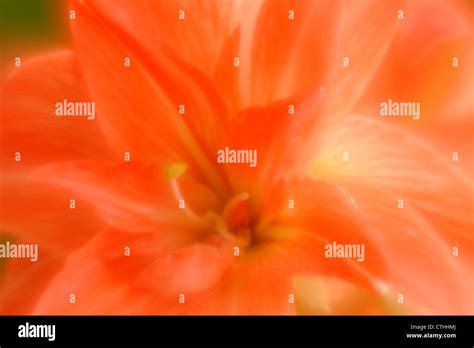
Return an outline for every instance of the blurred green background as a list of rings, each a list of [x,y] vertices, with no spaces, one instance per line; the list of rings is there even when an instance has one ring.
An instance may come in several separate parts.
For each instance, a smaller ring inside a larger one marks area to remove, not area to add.
[[[0,0],[0,65],[3,70],[9,70],[15,57],[31,56],[35,53],[54,48],[69,47],[70,35],[68,24],[68,0]]]

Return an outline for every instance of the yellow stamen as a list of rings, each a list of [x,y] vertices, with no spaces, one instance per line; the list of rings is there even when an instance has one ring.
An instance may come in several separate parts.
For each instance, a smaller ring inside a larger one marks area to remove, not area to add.
[[[209,223],[217,233],[225,239],[229,241],[234,242],[236,241],[236,236],[229,231],[226,223],[224,219],[219,215],[213,211],[211,211],[207,213],[205,217],[205,221]]]

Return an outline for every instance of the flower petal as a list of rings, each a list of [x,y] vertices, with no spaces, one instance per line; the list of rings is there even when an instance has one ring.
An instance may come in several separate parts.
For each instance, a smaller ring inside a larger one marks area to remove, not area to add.
[[[385,278],[385,265],[379,245],[380,235],[368,227],[351,197],[338,187],[307,177],[295,177],[282,184],[279,192],[274,192],[268,199],[263,209],[265,220],[259,221],[257,239],[266,245],[268,258],[274,253],[281,259],[278,263],[294,275],[323,274],[341,278],[351,282],[362,288],[375,291],[379,282]],[[327,256],[328,248],[333,249],[334,242],[338,245],[354,245],[361,252],[356,255],[343,255],[343,257],[336,257],[334,249],[332,256]]]
[[[29,181],[27,174],[9,166],[0,178],[1,191],[0,202],[2,209],[0,209],[0,230],[16,239],[26,240],[30,243],[38,243],[42,246],[55,249],[59,254],[63,254],[80,245],[97,232],[102,223],[98,215],[87,205],[78,204],[74,209],[70,209],[70,199],[76,198],[62,189],[54,188]]]
[[[84,101],[88,99],[75,55],[72,51],[64,50],[51,52],[31,59],[25,59],[21,67],[12,73],[1,88],[2,130],[0,134],[1,150],[2,157],[13,160],[16,152],[21,152],[21,166],[29,166],[44,163],[82,158],[106,158],[110,155],[107,146],[100,134],[100,129],[96,120],[88,120],[84,117],[59,117],[55,115],[56,103],[62,103],[64,99],[75,102]]]
[[[161,293],[177,296],[181,293],[185,294],[201,292],[213,287],[219,282],[229,267],[232,256],[233,257],[231,248],[226,252],[208,244],[202,243],[197,243],[190,246],[168,251],[164,250],[160,254],[156,255],[156,260],[145,269],[143,271],[136,281],[135,285],[153,289]]]
[[[100,256],[108,245],[114,245],[122,236],[118,234],[100,233],[82,248],[70,256],[64,267],[58,274],[43,294],[35,309],[35,313],[43,315],[66,314],[136,314],[146,312],[146,308],[152,301],[151,296],[139,291],[135,291],[129,287],[127,282],[120,279],[116,279],[110,275]],[[122,273],[122,277],[126,276],[129,279],[135,275],[131,273]],[[136,299],[132,303],[130,299]]]
[[[63,256],[54,256],[57,250],[49,251],[43,244],[39,246],[39,252],[38,261],[33,263],[28,259],[13,259],[0,261],[0,313],[3,315],[30,315],[40,297],[51,281],[56,273],[61,269],[64,260]],[[29,296],[24,296],[26,292]]]
[[[156,45],[159,49],[151,50],[140,42],[123,27],[108,17],[94,11],[92,4],[75,1],[72,5],[76,11],[77,16],[72,25],[73,36],[78,48],[79,56],[91,96],[97,104],[98,118],[105,135],[117,153],[122,154],[128,150],[135,159],[167,165],[177,162],[185,162],[196,169],[200,169],[208,184],[217,188],[219,192],[225,192],[225,183],[212,165],[215,160],[215,145],[222,133],[227,115],[226,107],[219,98],[212,82],[196,69],[185,62],[163,42],[158,37]],[[131,61],[130,67],[124,66],[124,60],[127,56]],[[184,106],[183,113],[180,113],[180,105]]]
[[[260,1],[250,1],[244,0],[230,1],[208,0],[199,2],[176,0],[159,0],[155,1],[139,0],[132,2],[111,0],[105,1],[88,1],[88,6],[103,17],[119,25],[139,42],[150,50],[159,53],[159,47],[155,44],[157,39],[171,47],[175,53],[211,77],[219,58],[221,49],[225,42],[242,20],[254,7],[258,7]]]
[[[323,87],[331,98],[330,109],[348,108],[357,101],[381,61],[397,27],[396,11],[399,5],[397,1],[320,1],[306,0],[300,1],[279,0],[265,2],[255,26],[256,34],[252,46],[252,60],[253,68],[243,81],[251,81],[246,105],[266,105],[281,99],[309,94],[313,89]],[[343,57],[350,57],[350,68],[343,67]],[[290,11],[294,11],[294,19],[290,19]]]
[[[334,57],[335,61],[331,79],[327,91],[328,101],[327,110],[329,114],[349,112],[365,92],[367,86],[376,72],[378,67],[383,63],[390,45],[396,34],[400,24],[397,18],[398,11],[405,1],[380,0],[362,1],[354,1],[344,1],[338,32],[334,39],[338,46]]]
[[[366,117],[351,116],[334,120],[333,124],[322,131],[324,144],[317,157],[313,173],[319,177],[342,188],[352,196],[369,225],[383,237],[381,247],[389,269],[387,276],[389,286],[403,294],[413,305],[427,313],[465,313],[472,309],[472,304],[468,299],[474,285],[470,280],[474,271],[472,255],[474,240],[472,235],[474,208],[474,188],[472,176],[451,160],[451,154],[445,150],[432,145],[391,124]],[[342,154],[344,150],[350,153],[349,161],[343,161]],[[453,255],[453,247],[459,248],[459,256]],[[472,151],[464,157],[471,158]]]
[[[218,281],[227,264],[211,245],[198,244],[173,251],[163,247],[169,242],[159,236],[148,233],[131,234],[115,229],[106,229],[70,257],[64,268],[52,282],[42,297],[36,309],[36,313],[46,314],[158,314],[177,314],[182,313],[208,293],[208,288]],[[75,296],[76,303],[69,303],[71,293]],[[180,295],[184,295],[184,302],[180,303]],[[170,233],[157,232],[164,236]]]
[[[331,277],[319,277],[300,278],[295,281],[297,304],[297,313],[304,315],[395,315],[407,314],[404,310],[404,306],[397,304],[397,298],[388,294],[372,294],[344,280]]]
[[[228,129],[227,135],[220,147],[238,151],[247,150],[254,154],[254,163],[228,163],[222,164],[230,185],[234,192],[248,192],[257,210],[265,194],[272,190],[278,184],[282,176],[291,174],[295,172],[300,173],[305,172],[308,167],[318,141],[316,132],[320,120],[319,107],[321,99],[319,88],[312,96],[292,101],[281,101],[268,106],[245,109],[232,120]],[[294,114],[289,112],[289,104],[294,107]]]
[[[415,121],[410,117],[402,118],[393,118],[389,120],[398,126],[425,138],[432,144],[463,155],[459,165],[471,172],[474,170],[474,161],[466,157],[465,153],[472,153],[472,143],[470,139],[474,131],[474,99],[471,94],[474,87],[474,53],[472,47],[473,24],[468,11],[461,2],[427,1],[422,0],[415,3],[407,3],[404,8],[405,18],[401,20],[399,30],[385,58],[356,108],[358,113],[380,119],[381,103],[390,100],[397,102],[419,102],[419,118]],[[459,66],[453,66],[453,59],[458,59]]]
[[[327,66],[332,63],[334,48],[332,36],[340,9],[340,5],[334,1],[318,1],[306,0],[300,1],[278,0],[264,2],[253,30],[254,38],[249,44],[251,48],[249,63],[252,69],[244,69],[248,76],[242,80],[245,105],[250,106],[265,106],[281,99],[300,96],[325,85],[326,71]],[[290,19],[290,11],[294,11],[294,19]]]
[[[185,313],[193,315],[282,315],[294,314],[295,305],[289,302],[289,297],[293,292],[291,275],[278,267],[272,258],[267,258],[265,254],[257,253],[249,257],[241,257],[228,271],[219,284],[186,309]]]
[[[0,231],[2,240],[13,243],[38,244],[38,261],[33,263],[28,259],[6,259],[1,261],[0,310],[2,314],[15,315],[30,314],[48,283],[60,269],[67,254],[87,241],[101,228],[102,223],[96,213],[87,205],[79,205],[73,209],[69,208],[71,195],[63,190],[29,181],[29,173],[37,166],[60,161],[82,158],[105,159],[112,155],[102,137],[97,122],[83,118],[60,118],[55,115],[56,103],[64,101],[82,102],[88,100],[75,55],[71,50],[51,52],[31,59],[24,59],[21,67],[8,76],[1,88],[1,115],[0,150],[1,154],[0,197]],[[21,161],[14,161],[18,151],[21,157]]]
[[[154,229],[161,224],[180,220],[183,224],[196,223],[188,218],[186,209],[180,209],[179,204],[180,199],[184,200],[185,205],[196,213],[201,213],[216,209],[219,205],[219,200],[212,191],[188,173],[179,178],[182,192],[173,193],[173,182],[165,177],[165,171],[161,172],[156,166],[144,164],[138,161],[128,162],[71,161],[62,163],[53,164],[39,168],[32,173],[32,179],[41,182],[45,182],[69,189],[88,203],[95,207],[108,224],[129,231],[148,231]]]
[[[379,102],[390,99],[397,101],[415,101],[421,103],[421,117],[417,123],[423,124],[423,128],[432,128],[438,118],[442,117],[449,118],[449,123],[458,123],[459,118],[466,117],[466,109],[473,111],[474,100],[466,96],[474,89],[474,83],[472,78],[474,66],[474,53],[472,49],[472,34],[474,29],[471,17],[466,4],[459,2],[431,1],[421,0],[414,3],[407,3],[404,8],[404,19],[400,21],[400,26],[396,36],[391,45],[383,63],[379,68],[359,105],[361,112],[379,114]],[[457,58],[459,65],[453,67],[453,58]],[[443,133],[443,138],[449,135]],[[401,126],[410,126],[405,123]]]

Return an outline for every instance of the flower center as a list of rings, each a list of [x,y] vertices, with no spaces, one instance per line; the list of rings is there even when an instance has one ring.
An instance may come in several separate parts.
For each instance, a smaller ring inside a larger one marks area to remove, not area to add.
[[[241,192],[229,200],[225,205],[221,213],[211,210],[202,215],[198,214],[188,204],[182,208],[187,216],[196,223],[199,227],[207,232],[214,233],[221,237],[225,241],[236,244],[236,246],[245,247],[250,244],[252,237],[252,233],[250,213],[250,195],[246,192]],[[175,164],[167,168],[166,174],[169,180],[173,194],[178,201],[183,199],[183,193],[179,184],[179,177],[187,170],[184,164]]]
[[[236,246],[245,247],[249,245],[251,241],[251,232],[249,208],[249,197],[248,193],[244,192],[237,195],[228,202],[224,208],[222,214],[217,214],[216,212],[212,211],[206,213],[204,218],[211,230],[228,242],[234,243]]]

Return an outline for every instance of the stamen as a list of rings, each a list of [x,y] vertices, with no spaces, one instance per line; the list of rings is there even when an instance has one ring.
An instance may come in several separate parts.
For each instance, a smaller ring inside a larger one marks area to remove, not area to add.
[[[250,230],[247,226],[249,217],[248,207],[249,193],[243,192],[231,199],[224,208],[222,215],[210,210],[203,216],[198,215],[191,207],[185,204],[182,208],[188,217],[202,228],[208,231],[210,229],[226,241],[240,245],[247,245],[250,239]],[[169,181],[172,192],[176,201],[185,200],[178,180],[187,170],[186,163],[174,163],[167,167],[165,171],[165,175]]]
[[[174,196],[176,201],[183,200],[185,204],[183,209],[188,216],[193,220],[197,222],[202,222],[203,219],[192,210],[186,203],[178,182],[178,178],[182,176],[187,170],[187,164],[179,161],[178,163],[174,163],[168,166],[165,170],[165,175],[168,180],[170,180],[170,185]]]
[[[181,200],[181,199],[185,200],[181,192],[181,190],[177,180],[176,177],[170,180],[170,184],[173,194],[177,201]],[[186,214],[192,219],[199,222],[202,222],[202,218],[193,211],[189,206],[186,203],[183,209]]]
[[[205,219],[206,221],[210,223],[217,233],[225,239],[231,242],[236,242],[237,240],[236,236],[228,230],[228,227],[226,221],[219,215],[213,211],[211,211],[206,214]]]

